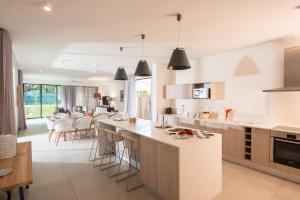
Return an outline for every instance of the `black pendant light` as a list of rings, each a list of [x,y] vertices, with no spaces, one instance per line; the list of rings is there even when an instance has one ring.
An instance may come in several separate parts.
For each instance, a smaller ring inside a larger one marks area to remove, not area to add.
[[[185,52],[184,48],[182,48],[176,47],[178,48],[174,49],[168,65],[168,69],[173,70],[183,70],[190,69],[191,67],[189,61]],[[178,23],[178,45],[179,47],[180,31],[180,27],[179,27],[181,19],[181,14],[176,14],[177,19]]]
[[[128,80],[128,78],[125,70],[124,67],[119,67],[117,70],[116,74],[115,75],[114,80]]]
[[[147,77],[151,76],[151,72],[148,64],[146,60],[144,59],[141,60],[140,60],[137,67],[134,75],[136,76],[140,76]],[[141,34],[141,38],[143,41],[143,58],[144,58],[144,44],[145,34]]]
[[[115,75],[114,80],[128,80],[127,74],[124,67],[119,67],[117,70],[117,71]],[[120,51],[122,52],[123,51],[123,47],[120,47]]]

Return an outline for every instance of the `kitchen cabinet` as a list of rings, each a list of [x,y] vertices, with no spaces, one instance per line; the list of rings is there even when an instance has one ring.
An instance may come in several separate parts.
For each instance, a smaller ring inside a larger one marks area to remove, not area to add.
[[[252,128],[252,135],[251,133],[252,140],[251,150],[252,148],[251,157],[252,162],[253,162],[257,164],[267,166],[269,167],[270,161],[270,130],[256,128]]]
[[[240,126],[229,125],[225,125],[223,126],[222,139],[222,150],[223,158],[228,158],[241,159],[243,158],[244,148],[244,128]]]
[[[140,172],[141,174],[141,178],[144,184],[148,186],[151,190],[156,191],[156,186],[157,178],[156,180],[157,174],[156,176],[157,170],[157,145],[155,141],[141,137],[140,142],[140,160],[141,168]]]
[[[179,164],[178,149],[174,147],[160,143],[158,143],[157,148],[157,152],[158,150],[159,154],[157,154],[157,191],[160,196],[167,200],[178,200],[179,196],[178,192],[179,190]]]
[[[194,125],[195,127],[194,128],[201,130],[206,130],[205,122],[204,121],[196,120],[195,121]]]
[[[165,86],[165,93],[164,97],[167,99],[192,99],[192,85],[190,84],[182,84],[180,85],[169,85]]]
[[[222,133],[222,125],[221,123],[213,122],[206,122],[205,125],[205,130],[208,131],[216,133]]]
[[[225,96],[225,86],[224,82],[209,82],[205,83],[196,83],[184,84],[172,85],[168,85],[164,86],[164,98],[167,99],[193,99],[193,89],[200,88],[210,88],[210,99],[217,100],[223,100]]]

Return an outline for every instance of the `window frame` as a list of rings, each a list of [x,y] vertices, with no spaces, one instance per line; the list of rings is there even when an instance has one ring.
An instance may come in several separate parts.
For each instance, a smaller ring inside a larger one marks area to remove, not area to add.
[[[23,96],[25,99],[25,84],[34,85],[38,85],[39,87],[40,103],[40,108],[39,117],[29,117],[25,116],[27,120],[28,119],[39,119],[45,117],[47,117],[43,115],[43,98],[42,100],[43,94],[43,86],[46,85],[51,86],[55,86],[56,90],[56,108],[58,105],[58,87],[61,87],[61,85],[49,84],[43,84],[27,83],[23,83]],[[24,102],[24,107],[26,107],[25,100]]]

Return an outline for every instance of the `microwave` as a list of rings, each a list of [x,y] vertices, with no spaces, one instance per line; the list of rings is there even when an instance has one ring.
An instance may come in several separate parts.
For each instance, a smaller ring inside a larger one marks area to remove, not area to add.
[[[196,88],[194,89],[193,90],[193,98],[196,99],[209,99],[210,97],[210,88]]]

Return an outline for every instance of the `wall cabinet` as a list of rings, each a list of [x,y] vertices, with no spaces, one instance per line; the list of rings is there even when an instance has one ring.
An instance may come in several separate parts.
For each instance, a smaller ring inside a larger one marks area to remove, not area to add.
[[[254,128],[252,130],[252,147],[251,145],[252,153],[251,158],[252,162],[253,162],[260,165],[269,166],[270,162],[270,130]]]
[[[222,148],[223,158],[234,158],[241,159],[243,158],[244,148],[244,131],[243,127],[237,126],[225,125],[223,126],[222,139]]]
[[[194,83],[186,84],[170,85],[166,85],[164,88],[164,98],[167,99],[193,99],[193,89],[196,88],[210,88],[210,99],[219,100],[223,100],[225,96],[225,86],[224,82],[209,82],[205,83]]]
[[[184,84],[180,85],[169,85],[165,86],[165,93],[164,97],[167,99],[192,99],[192,90],[193,92],[192,84]]]

